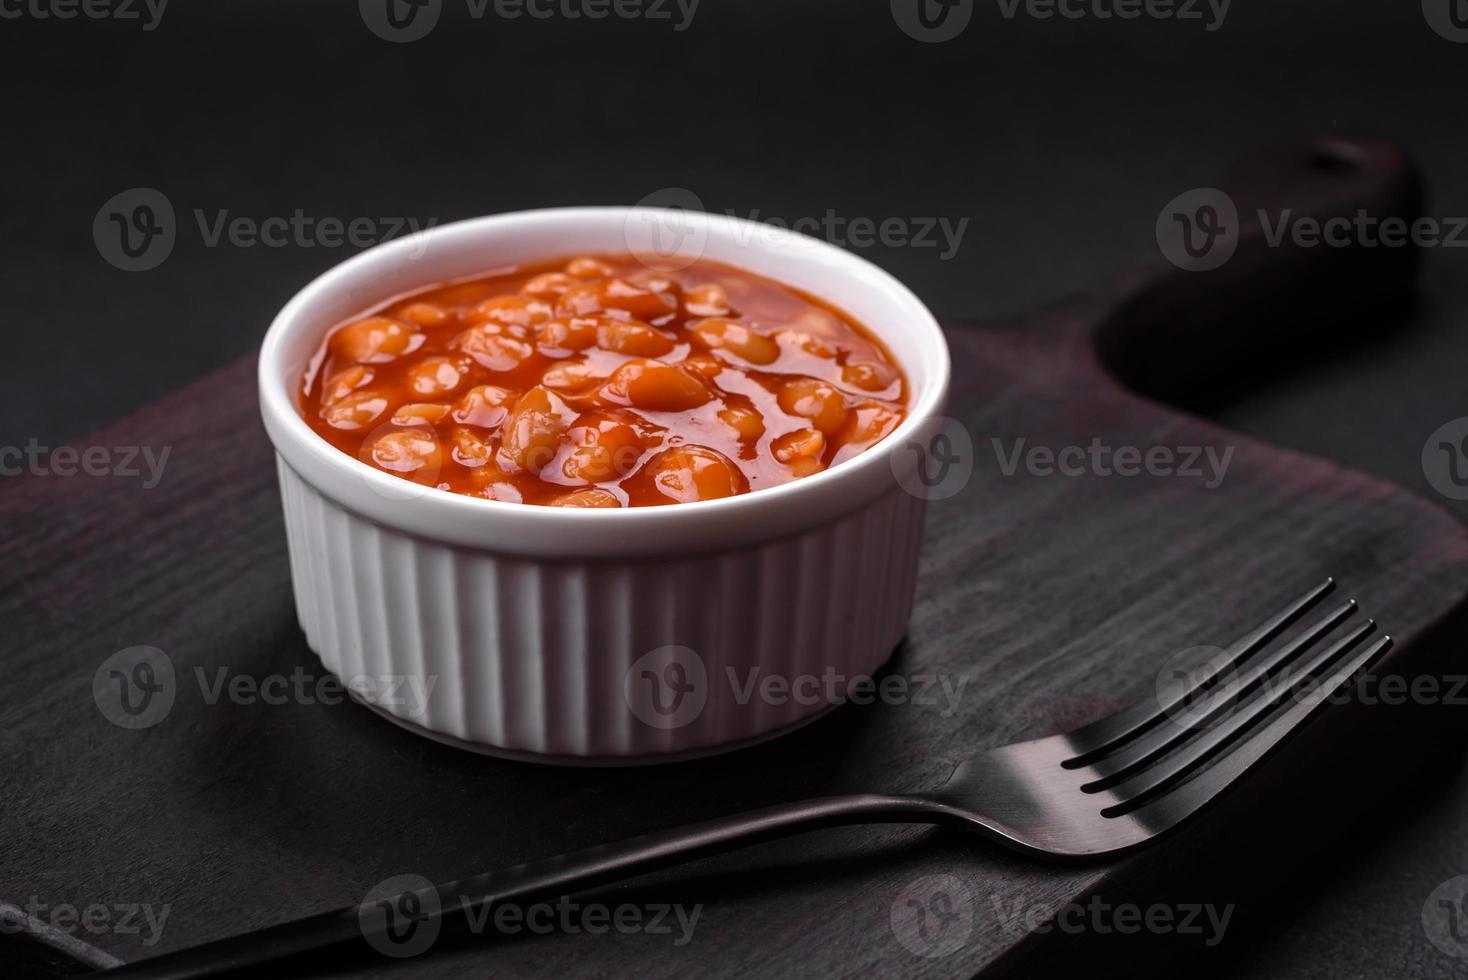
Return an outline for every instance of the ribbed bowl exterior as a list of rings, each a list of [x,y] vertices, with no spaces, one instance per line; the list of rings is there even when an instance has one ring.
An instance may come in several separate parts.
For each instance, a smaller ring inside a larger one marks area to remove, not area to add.
[[[419,728],[494,751],[566,762],[635,762],[715,750],[778,732],[827,710],[830,691],[876,670],[891,654],[905,630],[913,602],[925,502],[897,487],[853,511],[792,535],[729,549],[689,555],[639,559],[547,560],[448,545],[382,526],[336,503],[278,459],[296,603],[307,641],[326,667],[351,685],[358,680],[398,695],[378,698],[374,705]],[[678,661],[676,679],[705,686],[698,710],[665,720],[638,710],[643,658],[671,646],[679,650],[650,664],[655,673]]]

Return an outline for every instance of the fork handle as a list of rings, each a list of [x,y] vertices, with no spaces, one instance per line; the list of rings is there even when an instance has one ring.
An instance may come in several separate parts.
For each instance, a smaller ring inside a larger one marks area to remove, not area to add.
[[[383,903],[421,927],[424,923],[468,916],[509,903],[529,903],[545,897],[564,895],[755,844],[817,829],[873,823],[962,824],[959,813],[945,804],[917,797],[861,794],[819,798],[784,804],[645,835],[363,903],[230,937],[105,971],[106,977],[180,980],[216,976],[343,943],[385,938],[392,915],[366,913]]]

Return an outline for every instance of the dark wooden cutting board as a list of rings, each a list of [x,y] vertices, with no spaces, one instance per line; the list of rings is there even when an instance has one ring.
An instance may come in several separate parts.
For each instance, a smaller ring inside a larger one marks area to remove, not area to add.
[[[84,959],[128,961],[353,902],[390,874],[451,878],[798,795],[858,789],[914,791],[940,783],[959,759],[993,745],[1068,729],[1152,692],[1161,665],[1183,648],[1225,642],[1302,590],[1330,575],[1398,640],[1380,673],[1444,672],[1468,590],[1468,533],[1444,511],[1396,487],[1317,459],[1230,433],[1136,392],[1196,405],[1331,344],[1405,302],[1415,261],[1407,249],[1270,247],[1250,215],[1265,205],[1318,214],[1416,214],[1419,191],[1405,160],[1388,145],[1333,142],[1262,157],[1226,184],[1246,221],[1237,254],[1213,272],[1182,272],[1160,261],[1103,292],[1020,324],[949,329],[956,373],[952,412],[972,436],[973,478],[959,494],[931,505],[917,609],[890,671],[965,682],[959,703],[850,706],[774,743],[698,762],[636,769],[561,769],[498,761],[417,738],[353,704],[207,702],[195,675],[324,675],[295,624],[272,453],[258,422],[252,361],[230,366],[77,444],[171,448],[160,485],[119,477],[19,477],[0,489],[0,623],[4,624],[5,697],[0,698],[0,903],[169,906],[158,944],[132,933],[72,931]],[[413,962],[329,957],[308,971],[423,976],[935,976],[1029,973],[1074,955],[1085,937],[1020,931],[1009,917],[1085,899],[1240,902],[1285,879],[1299,858],[1338,843],[1428,748],[1420,711],[1351,705],[1333,709],[1221,803],[1182,830],[1122,860],[1083,866],[1038,866],[983,843],[914,827],[810,834],[600,893],[601,901],[703,903],[691,943],[663,935],[566,935],[463,942]],[[1232,455],[1221,483],[1204,476],[1043,475],[1000,463],[1023,446],[1198,447]],[[164,649],[179,671],[175,706],[155,727],[131,732],[108,721],[92,697],[93,675],[110,654],[138,644]],[[892,909],[936,874],[954,875],[972,926],[951,953],[925,957],[897,939]]]

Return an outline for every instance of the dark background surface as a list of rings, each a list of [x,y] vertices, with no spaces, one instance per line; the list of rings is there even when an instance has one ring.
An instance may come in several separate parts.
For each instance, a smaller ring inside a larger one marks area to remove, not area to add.
[[[969,219],[959,249],[877,246],[855,249],[907,281],[941,317],[1001,320],[1105,280],[1154,246],[1153,225],[1169,198],[1207,183],[1248,150],[1333,130],[1390,137],[1410,148],[1428,180],[1428,215],[1468,216],[1468,148],[1459,98],[1468,88],[1468,48],[1434,34],[1418,5],[1236,0],[1217,31],[1198,21],[1004,18],[996,2],[980,3],[961,37],[925,45],[903,34],[883,2],[702,2],[685,32],[666,21],[471,18],[452,0],[433,34],[413,44],[391,45],[369,33],[351,2],[175,1],[152,32],[129,20],[0,19],[0,83],[5,151],[0,156],[0,294],[6,298],[0,377],[0,446],[62,444],[254,349],[275,311],[304,282],[356,248],[207,245],[194,211],[232,216],[449,220],[534,206],[634,202],[671,187],[691,189],[709,210],[760,218]],[[1419,918],[1436,884],[1468,870],[1468,770],[1436,771],[1315,873],[1281,885],[1277,910],[1198,960],[1221,975],[1273,977],[1460,975],[1465,968],[1428,944]],[[1268,378],[1212,412],[1226,425],[1370,471],[1433,496],[1419,459],[1430,432],[1465,412],[1463,369],[1468,359],[1468,251],[1437,248],[1426,253],[1419,303],[1367,341],[1343,338],[1289,378]],[[178,214],[178,245],[154,271],[127,274],[104,261],[93,242],[92,220],[108,197],[139,185],[162,190]]]

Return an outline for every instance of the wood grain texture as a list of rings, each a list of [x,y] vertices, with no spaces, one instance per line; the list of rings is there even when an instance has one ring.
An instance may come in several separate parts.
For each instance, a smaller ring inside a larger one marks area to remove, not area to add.
[[[162,940],[150,949],[135,934],[82,935],[98,948],[127,961],[357,901],[381,879],[404,872],[445,879],[796,796],[861,789],[907,791],[936,785],[972,751],[1073,727],[1151,693],[1164,661],[1190,646],[1226,643],[1295,593],[1332,574],[1398,642],[1380,673],[1443,672],[1468,590],[1468,533],[1443,511],[1377,479],[1221,430],[1124,388],[1163,390],[1168,379],[1234,377],[1261,343],[1256,304],[1207,305],[1248,287],[1228,277],[1232,263],[1178,293],[1178,272],[1157,268],[1022,325],[949,329],[956,368],[952,414],[972,436],[975,475],[960,494],[931,505],[917,611],[889,672],[964,683],[958,703],[847,706],[778,742],[699,762],[629,770],[568,770],[497,761],[418,739],[355,705],[209,703],[196,674],[324,676],[295,624],[271,450],[257,421],[252,361],[232,366],[86,439],[83,445],[171,447],[165,479],[153,490],[119,477],[20,477],[0,493],[0,621],[5,624],[7,698],[0,699],[5,786],[0,808],[0,902],[169,904]],[[1417,714],[1351,705],[1330,712],[1233,794],[1184,829],[1120,861],[1084,866],[1034,865],[981,842],[926,830],[891,827],[813,834],[601,892],[585,900],[703,904],[691,943],[666,935],[575,935],[446,941],[437,955],[408,963],[329,956],[300,970],[344,975],[589,977],[1026,975],[1063,960],[1078,938],[1017,928],[1007,915],[1034,910],[1040,921],[1071,901],[1211,900],[1286,880],[1296,858],[1333,845],[1423,751]],[[1045,476],[1000,465],[1021,438],[1026,446],[1203,447],[1233,455],[1221,483],[1185,476]],[[127,732],[106,720],[92,698],[93,673],[112,652],[142,643],[166,650],[178,670],[178,699],[164,722]],[[959,948],[941,957],[920,957],[896,939],[890,917],[903,890],[937,873],[959,878],[973,926]],[[1360,275],[1354,252],[1328,307],[1333,318],[1401,298],[1411,265],[1386,261]],[[1214,330],[1237,330],[1231,359],[1176,341],[1166,362],[1153,357],[1167,323],[1187,319],[1186,296],[1207,310]],[[1398,161],[1363,190],[1387,208],[1411,207],[1412,183]],[[1293,309],[1295,278],[1283,277],[1272,309]],[[1280,252],[1265,263],[1342,261]],[[1357,187],[1329,207],[1361,199]]]

